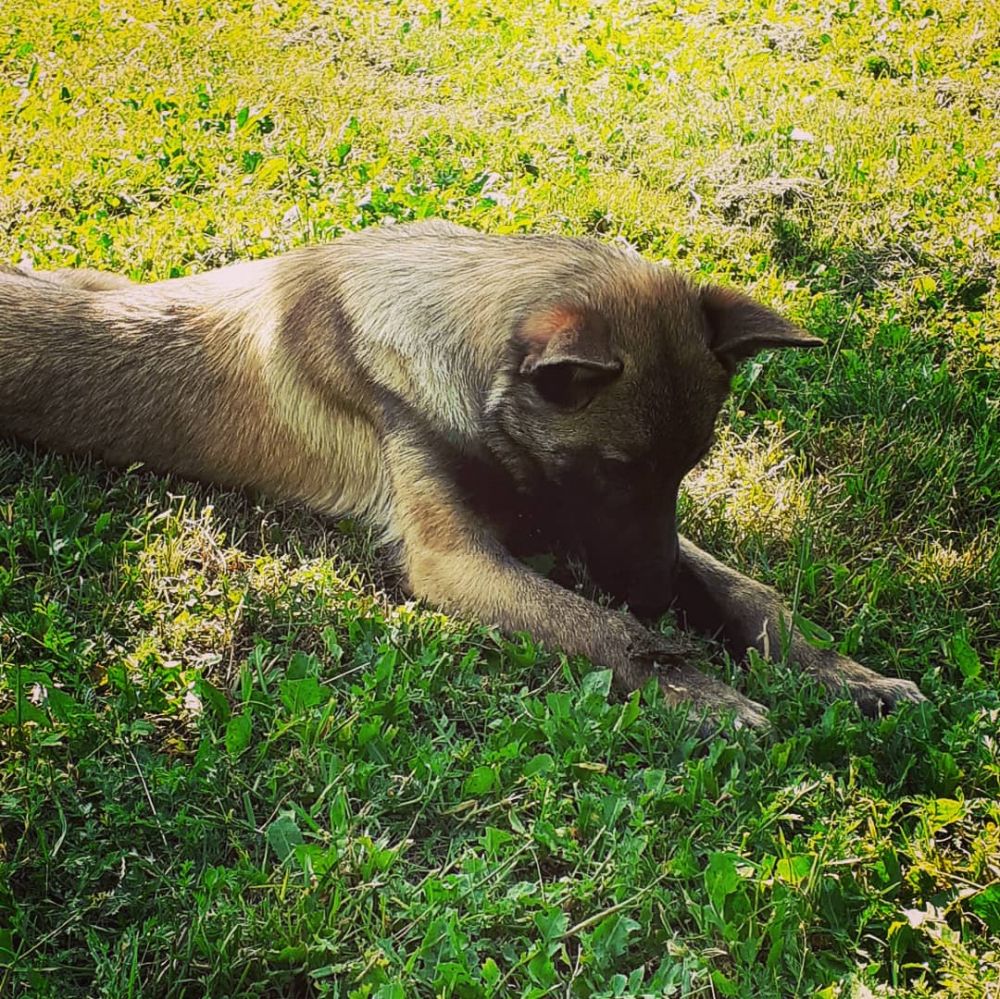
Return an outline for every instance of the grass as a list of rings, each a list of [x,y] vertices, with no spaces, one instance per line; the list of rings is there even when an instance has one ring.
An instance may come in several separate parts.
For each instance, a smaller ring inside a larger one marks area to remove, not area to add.
[[[736,282],[828,340],[827,351],[748,364],[738,376],[718,448],[689,481],[682,510],[688,531],[721,557],[778,586],[846,650],[874,668],[918,680],[931,703],[870,722],[775,664],[754,661],[743,673],[705,642],[705,666],[773,707],[773,734],[706,741],[648,690],[623,703],[608,697],[607,673],[400,601],[358,528],[175,480],[0,444],[0,996],[276,996],[995,996],[1000,994],[1000,328],[997,267],[1000,256],[1000,7],[949,0],[770,2],[381,3],[17,0],[0,9],[0,260],[109,268],[145,281],[272,253],[373,223],[438,215],[493,231],[550,231],[620,237],[698,277]]]

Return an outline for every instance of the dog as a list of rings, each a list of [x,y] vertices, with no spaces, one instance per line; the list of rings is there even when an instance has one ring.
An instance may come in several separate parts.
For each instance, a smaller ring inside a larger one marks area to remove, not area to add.
[[[327,515],[361,515],[394,547],[408,592],[432,605],[512,633],[526,631],[546,645],[611,669],[619,689],[634,690],[656,676],[665,697],[703,716],[729,715],[738,726],[766,726],[766,708],[689,665],[689,642],[657,633],[642,623],[673,607],[686,625],[723,638],[734,655],[777,653],[836,692],[846,692],[870,715],[923,697],[914,683],[881,675],[804,638],[774,591],[720,563],[676,532],[675,510],[680,481],[711,448],[714,426],[738,363],[767,348],[816,348],[823,343],[735,289],[698,285],[622,244],[547,235],[492,236],[440,220],[372,228],[278,256],[146,285],[87,269],[37,273],[6,267],[0,270],[0,433],[56,450],[89,453],[122,466],[142,461],[155,470],[304,503]],[[582,562],[594,583],[629,610],[607,607],[536,573],[515,557],[531,548],[567,553]]]

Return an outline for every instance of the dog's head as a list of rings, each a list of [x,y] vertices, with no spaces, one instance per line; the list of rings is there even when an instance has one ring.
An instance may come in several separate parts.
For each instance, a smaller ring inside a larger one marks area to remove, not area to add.
[[[658,614],[670,604],[678,554],[675,508],[680,481],[711,448],[714,426],[738,363],[766,348],[819,346],[823,342],[802,332],[772,311],[735,290],[694,286],[673,271],[638,262],[631,272],[580,299],[558,300],[541,305],[523,317],[514,335],[506,387],[493,413],[494,440],[499,458],[545,508],[541,512],[581,551],[594,582],[641,614]]]

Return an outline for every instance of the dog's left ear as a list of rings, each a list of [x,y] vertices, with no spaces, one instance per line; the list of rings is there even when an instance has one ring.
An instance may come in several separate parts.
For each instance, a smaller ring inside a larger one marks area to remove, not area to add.
[[[736,290],[714,286],[705,286],[699,290],[700,301],[709,326],[709,346],[726,368],[732,371],[742,361],[765,349],[790,347],[807,348],[822,346],[825,341],[807,334],[773,311]]]

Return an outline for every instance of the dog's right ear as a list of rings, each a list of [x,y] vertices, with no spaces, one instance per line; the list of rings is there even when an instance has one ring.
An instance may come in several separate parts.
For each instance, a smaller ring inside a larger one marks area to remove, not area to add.
[[[518,340],[524,351],[519,373],[532,383],[540,396],[557,407],[568,410],[579,410],[588,404],[601,389],[620,375],[624,365],[613,351],[610,329],[604,317],[595,311],[574,306],[557,305],[540,310],[528,316],[519,330]]]
[[[732,289],[709,285],[699,289],[701,305],[708,322],[709,332],[709,347],[731,373],[740,362],[765,349],[790,347],[807,348],[823,346],[825,341],[807,334],[772,310],[740,292]]]

